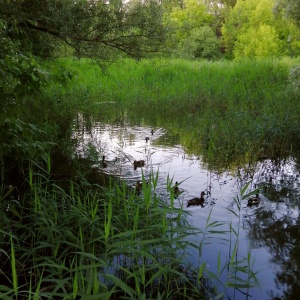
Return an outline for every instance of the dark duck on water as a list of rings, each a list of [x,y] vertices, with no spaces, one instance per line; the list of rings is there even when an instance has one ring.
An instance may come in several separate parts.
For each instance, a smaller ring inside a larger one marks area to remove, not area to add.
[[[257,205],[261,202],[260,196],[259,198],[259,194],[256,194],[256,196],[249,199],[248,200],[248,205],[246,206],[250,206]]]
[[[134,166],[135,171],[138,167],[143,167],[145,165],[145,161],[143,160],[141,160],[137,161],[135,159],[133,164]]]
[[[187,208],[188,207],[194,205],[198,205],[196,206],[200,205],[203,206],[205,200],[204,198],[205,192],[201,192],[200,198],[197,198],[197,197],[190,200],[188,200]]]

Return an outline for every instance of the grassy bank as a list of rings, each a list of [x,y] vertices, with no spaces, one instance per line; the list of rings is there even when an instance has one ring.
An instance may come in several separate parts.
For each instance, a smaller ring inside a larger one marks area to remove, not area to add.
[[[188,152],[199,153],[203,154],[209,164],[214,165],[227,166],[231,163],[251,159],[283,157],[293,154],[299,155],[291,152],[298,148],[299,142],[298,136],[300,120],[300,108],[298,104],[299,90],[299,78],[290,74],[297,73],[299,61],[286,59],[278,60],[247,60],[210,62],[206,61],[164,60],[160,59],[137,62],[129,60],[122,61],[111,65],[104,69],[86,60],[76,61],[65,61],[66,65],[75,73],[72,90],[63,96],[67,99],[76,99],[84,103],[103,118],[117,119],[122,117],[122,113],[125,108],[131,120],[142,118],[154,126],[159,126],[177,131],[181,138],[181,142]],[[104,104],[106,102],[117,102],[113,110]],[[217,160],[222,155],[222,161]],[[53,90],[49,95],[53,96]]]

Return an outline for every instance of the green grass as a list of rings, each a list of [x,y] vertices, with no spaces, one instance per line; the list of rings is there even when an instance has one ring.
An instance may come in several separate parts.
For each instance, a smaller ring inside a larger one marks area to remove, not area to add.
[[[64,62],[74,73],[73,86],[63,97],[68,104],[76,99],[77,103],[83,102],[86,110],[90,109],[104,121],[121,120],[124,115],[124,110],[131,121],[145,120],[149,125],[166,128],[177,133],[180,137],[180,142],[190,153],[204,154],[204,159],[212,168],[223,167],[259,159],[263,157],[272,158],[292,155],[299,156],[294,150],[299,148],[300,112],[297,77],[290,76],[292,69],[299,65],[299,61],[286,59],[276,60],[254,60],[220,61],[215,62],[159,59],[137,61],[125,60],[110,65],[103,69],[87,60],[75,61],[68,60]],[[54,91],[48,91],[50,99]]]
[[[215,233],[223,233],[223,241],[230,242],[226,232],[219,229],[221,223],[207,219],[206,228],[200,230],[192,227],[188,221],[189,214],[181,208],[175,208],[172,192],[170,205],[156,196],[155,191],[159,174],[152,174],[149,184],[143,179],[141,196],[121,182],[110,181],[108,188],[78,183],[71,181],[68,189],[63,189],[48,178],[49,172],[34,163],[30,166],[28,176],[28,189],[21,199],[15,200],[6,193],[4,188],[0,189],[1,199],[0,215],[3,222],[1,245],[0,292],[2,299],[82,299],[205,299],[209,296],[221,295],[227,287],[234,287],[237,279],[239,288],[248,288],[255,285],[255,275],[250,266],[251,258],[238,261],[232,256],[229,269],[227,261],[222,267],[219,260],[219,274],[214,274],[206,268],[201,258],[202,250]],[[188,264],[185,257],[191,246],[199,250],[199,266]],[[218,291],[207,280],[218,279],[223,272],[228,272],[228,284],[221,281],[222,290]],[[200,244],[193,244],[188,238],[196,233],[202,238]],[[238,279],[238,273],[247,274],[250,279]],[[168,180],[168,190],[172,190],[172,180]]]
[[[71,132],[71,122],[79,110],[87,118],[95,116],[109,122],[122,119],[126,114],[132,122],[143,120],[150,125],[165,128],[177,134],[186,152],[201,154],[211,168],[235,166],[245,162],[255,161],[261,157],[273,157],[298,156],[300,112],[297,76],[292,77],[289,70],[297,65],[297,61],[246,60],[213,62],[157,59],[138,62],[126,60],[107,66],[103,69],[87,60],[76,61],[66,60],[62,63],[73,72],[72,80],[67,85],[63,69],[57,72],[62,78],[63,85],[59,79],[49,87],[38,97],[28,99],[20,120],[8,120],[7,141],[3,148],[5,165],[9,167],[10,157],[14,152],[16,161],[30,158],[35,159],[29,167],[23,163],[20,171],[28,178],[17,186],[21,191],[21,199],[13,198],[14,190],[2,184],[0,191],[1,198],[0,207],[1,278],[0,292],[4,299],[31,299],[59,297],[65,299],[111,299],[128,298],[187,299],[204,298],[208,295],[219,295],[203,279],[216,278],[227,270],[218,258],[218,274],[209,273],[202,263],[195,267],[186,266],[184,255],[189,247],[198,247],[200,255],[207,235],[218,231],[219,224],[207,220],[206,228],[199,232],[203,238],[198,246],[187,243],[186,237],[196,232],[188,223],[186,211],[168,205],[154,194],[158,178],[153,174],[150,186],[143,181],[142,198],[127,188],[124,182],[117,184],[112,182],[106,187],[90,184],[79,175],[76,179],[60,185],[49,178],[52,167],[48,153],[57,153],[62,145],[68,145]],[[250,256],[239,261],[234,260],[238,245],[235,241],[229,262],[228,281],[223,286],[248,287],[256,284],[255,274],[251,269]],[[70,160],[67,146],[59,163]],[[239,235],[229,224],[230,234],[237,240]],[[59,69],[60,62],[50,62],[51,67]],[[248,275],[246,280],[239,276],[238,271]]]

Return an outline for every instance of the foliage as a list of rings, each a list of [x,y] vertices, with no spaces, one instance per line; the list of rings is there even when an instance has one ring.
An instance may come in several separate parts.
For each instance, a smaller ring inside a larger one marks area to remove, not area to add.
[[[215,62],[205,61],[199,62],[183,60],[152,59],[139,62],[126,60],[121,63],[112,64],[103,75],[96,65],[92,68],[90,63],[86,61],[75,65],[81,68],[74,94],[81,95],[84,90],[89,90],[89,104],[103,120],[118,119],[123,118],[126,110],[126,115],[133,120],[141,118],[152,126],[163,127],[176,132],[179,138],[178,142],[184,146],[187,152],[202,154],[207,163],[212,167],[227,167],[232,163],[243,163],[249,160],[256,160],[262,157],[288,156],[291,152],[296,154],[299,141],[297,134],[299,127],[299,110],[297,94],[291,87],[290,69],[297,66],[298,61],[289,59],[279,60],[262,59],[258,61],[254,60],[219,61]],[[81,86],[82,92],[76,91]],[[107,102],[115,104],[107,106]],[[298,83],[295,76],[294,84]]]
[[[212,60],[218,58],[220,55],[220,47],[218,39],[209,26],[202,26],[202,27],[191,30],[190,35],[186,38],[180,41],[178,48],[178,56],[184,58],[191,59],[195,58],[212,59]]]
[[[155,196],[156,181],[154,176],[150,186],[143,181],[143,197],[138,196],[134,190],[128,190],[124,183],[116,184],[111,183],[109,190],[90,185],[86,186],[70,182],[69,191],[63,189],[56,183],[50,182],[48,171],[31,162],[28,174],[28,183],[30,188],[20,200],[12,199],[7,191],[1,189],[1,205],[0,209],[1,219],[1,244],[0,293],[6,299],[25,296],[28,298],[43,297],[55,298],[70,295],[74,298],[79,297],[95,297],[103,299],[113,299],[124,297],[139,299],[146,297],[154,299],[161,295],[165,299],[188,299],[195,298],[204,299],[206,291],[196,268],[185,266],[184,255],[186,248],[193,245],[184,239],[195,231],[186,221],[187,213],[172,206],[167,206],[165,202]]]
[[[264,24],[260,24],[258,28],[250,28],[244,33],[239,36],[235,44],[235,47],[233,52],[235,57],[240,57],[244,56],[248,57],[257,58],[272,56],[277,56],[279,52],[279,41],[278,37],[274,28],[268,25]]]
[[[227,17],[227,19],[222,28],[223,38],[228,56],[240,57],[244,56],[249,57],[262,57],[275,56],[287,54],[292,54],[297,55],[300,53],[299,42],[299,28],[296,28],[292,22],[288,21],[287,22],[275,17],[272,8],[274,5],[274,0],[257,0],[253,1],[238,1]]]
[[[208,29],[202,29],[203,26],[208,26],[212,21],[212,15],[209,13],[208,8],[204,3],[201,3],[194,0],[185,0],[182,7],[177,6],[173,7],[172,11],[165,14],[164,17],[164,25],[169,33],[168,38],[167,44],[173,52],[178,46],[181,56],[190,45],[192,48],[185,57],[193,57],[197,47],[202,47],[199,45],[203,40],[203,31]],[[208,55],[214,56],[213,53]],[[211,44],[211,42],[207,42],[207,44]],[[211,39],[211,32],[209,37]],[[199,35],[201,36],[199,39]]]
[[[33,0],[27,0],[15,2],[6,1],[1,5],[0,12],[0,17],[6,21],[9,26],[13,24],[20,30],[20,34],[15,34],[13,38],[19,40],[23,48],[37,56],[58,54],[58,49],[63,50],[64,45],[68,53],[72,53],[79,56],[97,57],[104,60],[108,60],[113,56],[124,53],[134,57],[140,57],[143,52],[157,51],[159,48],[159,43],[163,37],[162,28],[160,24],[160,18],[159,7],[155,2],[150,0],[143,2],[139,1],[127,8],[121,1],[113,1],[109,3],[102,1],[82,1],[60,0],[54,1],[44,0],[41,5],[41,1]]]
[[[298,23],[299,26],[300,24],[300,17],[299,13],[300,9],[300,4],[298,0],[276,0],[275,2],[274,11],[276,15],[282,15],[280,16],[284,19],[290,19],[290,18]]]
[[[151,174],[150,181],[142,180],[142,195],[126,186],[125,182],[114,181],[110,178],[108,188],[82,181],[70,181],[67,188],[62,188],[61,182],[50,180],[51,160],[47,157],[45,167],[33,161],[29,161],[26,183],[28,187],[20,198],[14,198],[13,187],[0,187],[0,222],[1,264],[0,268],[1,294],[4,299],[25,298],[64,298],[68,297],[79,298],[116,299],[128,297],[135,299],[147,298],[154,299],[203,299],[214,297],[221,297],[216,287],[211,286],[210,279],[218,282],[223,272],[227,274],[227,282],[222,284],[222,289],[226,290],[231,287],[249,288],[256,284],[256,278],[250,263],[251,257],[240,259],[237,254],[238,233],[222,229],[223,223],[212,220],[212,211],[207,218],[205,228],[201,229],[194,228],[188,223],[189,212],[174,206],[174,194],[170,194],[170,204],[157,196],[158,174]],[[218,260],[218,274],[213,274],[201,259],[202,253],[214,235],[221,235],[222,241],[230,244],[236,240],[234,249],[229,254],[231,259],[222,266],[220,256]],[[186,257],[191,249],[196,251],[199,258],[198,266],[187,264]],[[172,181],[168,177],[167,190],[172,190]],[[198,237],[195,243],[191,240],[191,236]],[[246,273],[246,279],[241,277]]]

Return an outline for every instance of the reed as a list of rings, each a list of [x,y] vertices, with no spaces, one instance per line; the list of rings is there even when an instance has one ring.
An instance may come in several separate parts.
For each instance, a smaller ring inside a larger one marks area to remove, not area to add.
[[[209,215],[204,231],[193,228],[188,222],[188,213],[181,208],[175,208],[173,204],[157,197],[155,191],[159,174],[152,174],[149,182],[142,180],[143,187],[141,197],[123,183],[110,181],[107,189],[99,186],[70,182],[69,189],[65,190],[48,178],[49,160],[44,167],[30,164],[29,189],[20,200],[13,200],[8,197],[1,199],[6,208],[0,211],[1,219],[5,221],[5,229],[1,245],[0,258],[2,262],[0,276],[1,282],[0,291],[5,299],[24,298],[29,299],[67,297],[72,299],[85,298],[117,299],[122,298],[139,299],[143,298],[160,299],[205,299],[209,295],[217,293],[208,288],[204,278],[209,275],[212,280],[214,276],[206,270],[203,262],[197,266],[188,266],[185,258],[189,248],[194,247],[199,250],[199,262],[201,258],[201,252],[209,236],[222,233],[218,228],[221,224],[211,220]],[[197,233],[203,236],[200,246],[189,241],[189,237]],[[244,280],[244,286],[251,286],[250,281]],[[247,272],[245,267],[239,266],[239,271]],[[170,179],[168,185],[173,184]],[[231,274],[230,278],[236,276]]]
[[[8,210],[1,210],[1,217],[8,222],[6,226],[12,233],[5,232],[2,242],[1,261],[1,282],[0,291],[6,299],[25,296],[33,299],[43,297],[53,298],[71,295],[74,299],[91,295],[105,299],[113,299],[120,296],[138,300],[145,295],[155,297],[160,293],[166,299],[171,298],[188,297],[189,293],[200,295],[189,283],[191,279],[185,274],[179,275],[178,269],[184,262],[175,254],[185,248],[182,238],[192,232],[192,228],[182,224],[177,228],[168,217],[169,214],[177,214],[178,210],[166,206],[162,200],[158,199],[154,202],[144,199],[118,185],[111,188],[119,191],[116,195],[109,190],[105,191],[100,186],[89,186],[85,188],[72,182],[69,193],[47,179],[47,168],[42,175],[40,167],[37,171],[31,164],[30,177],[30,190],[19,203],[21,211],[12,200]],[[144,192],[153,188],[143,180]],[[178,221],[182,223],[185,213],[181,211]],[[183,285],[187,288],[184,296]]]
[[[297,60],[272,60],[268,59],[260,60],[214,61],[216,62],[161,59],[151,59],[138,62],[131,60],[125,60],[111,64],[104,71],[96,64],[92,64],[87,60],[67,62],[76,72],[76,83],[69,93],[73,100],[77,97],[86,103],[86,107],[96,112],[104,120],[112,120],[122,118],[124,110],[131,120],[142,119],[151,124],[179,132],[181,144],[185,146],[188,152],[203,154],[205,159],[209,165],[228,167],[231,163],[264,157],[287,156],[291,154],[291,149],[297,149],[299,142],[295,135],[299,130],[299,122],[300,110],[297,100],[299,96],[296,87],[296,72]],[[191,144],[191,140],[201,140],[196,144]],[[88,91],[87,98],[81,95]],[[65,94],[66,102],[69,96]],[[114,105],[107,105],[108,101]],[[222,160],[217,159],[222,156]]]
[[[22,141],[19,148],[40,158],[32,161],[24,170],[26,176],[26,188],[21,199],[14,199],[7,187],[1,185],[0,219],[1,265],[0,292],[5,299],[22,298],[30,299],[59,297],[115,299],[122,297],[134,299],[149,298],[178,299],[203,299],[212,293],[203,282],[203,275],[218,280],[226,271],[225,265],[229,265],[227,286],[248,287],[256,285],[255,274],[251,269],[251,256],[237,260],[239,233],[229,224],[229,233],[219,229],[220,224],[208,218],[206,228],[198,232],[187,223],[187,212],[174,207],[174,195],[171,195],[170,205],[155,195],[158,175],[153,174],[148,185],[143,177],[141,197],[129,190],[124,183],[117,184],[110,180],[108,189],[96,184],[92,185],[85,181],[71,181],[66,189],[50,180],[51,162],[46,150],[53,147],[53,141],[69,140],[70,125],[78,111],[88,115],[96,112],[104,120],[117,120],[126,113],[133,120],[142,118],[151,125],[160,126],[177,132],[186,152],[201,153],[211,168],[258,159],[260,155],[268,157],[288,155],[298,147],[298,140],[300,108],[298,104],[297,86],[289,72],[294,62],[264,60],[260,61],[222,61],[216,62],[155,59],[138,62],[127,60],[110,65],[103,69],[87,60],[63,62],[72,70],[76,83],[67,88],[57,83],[44,91],[40,101],[28,101],[28,111],[24,111],[24,118],[32,118],[46,130],[40,130],[35,125],[15,122],[16,128],[10,128],[12,137],[21,131],[28,132],[28,138]],[[234,243],[229,260],[222,267],[221,257],[218,258],[218,274],[210,273],[202,263],[194,269],[185,267],[184,255],[189,247],[197,247],[200,258],[209,236],[220,233],[229,244]],[[187,237],[197,232],[202,238],[200,244],[193,244],[187,241]],[[171,189],[172,183],[170,179],[167,186]],[[51,135],[56,137],[49,142]],[[238,198],[235,204],[240,207]]]

